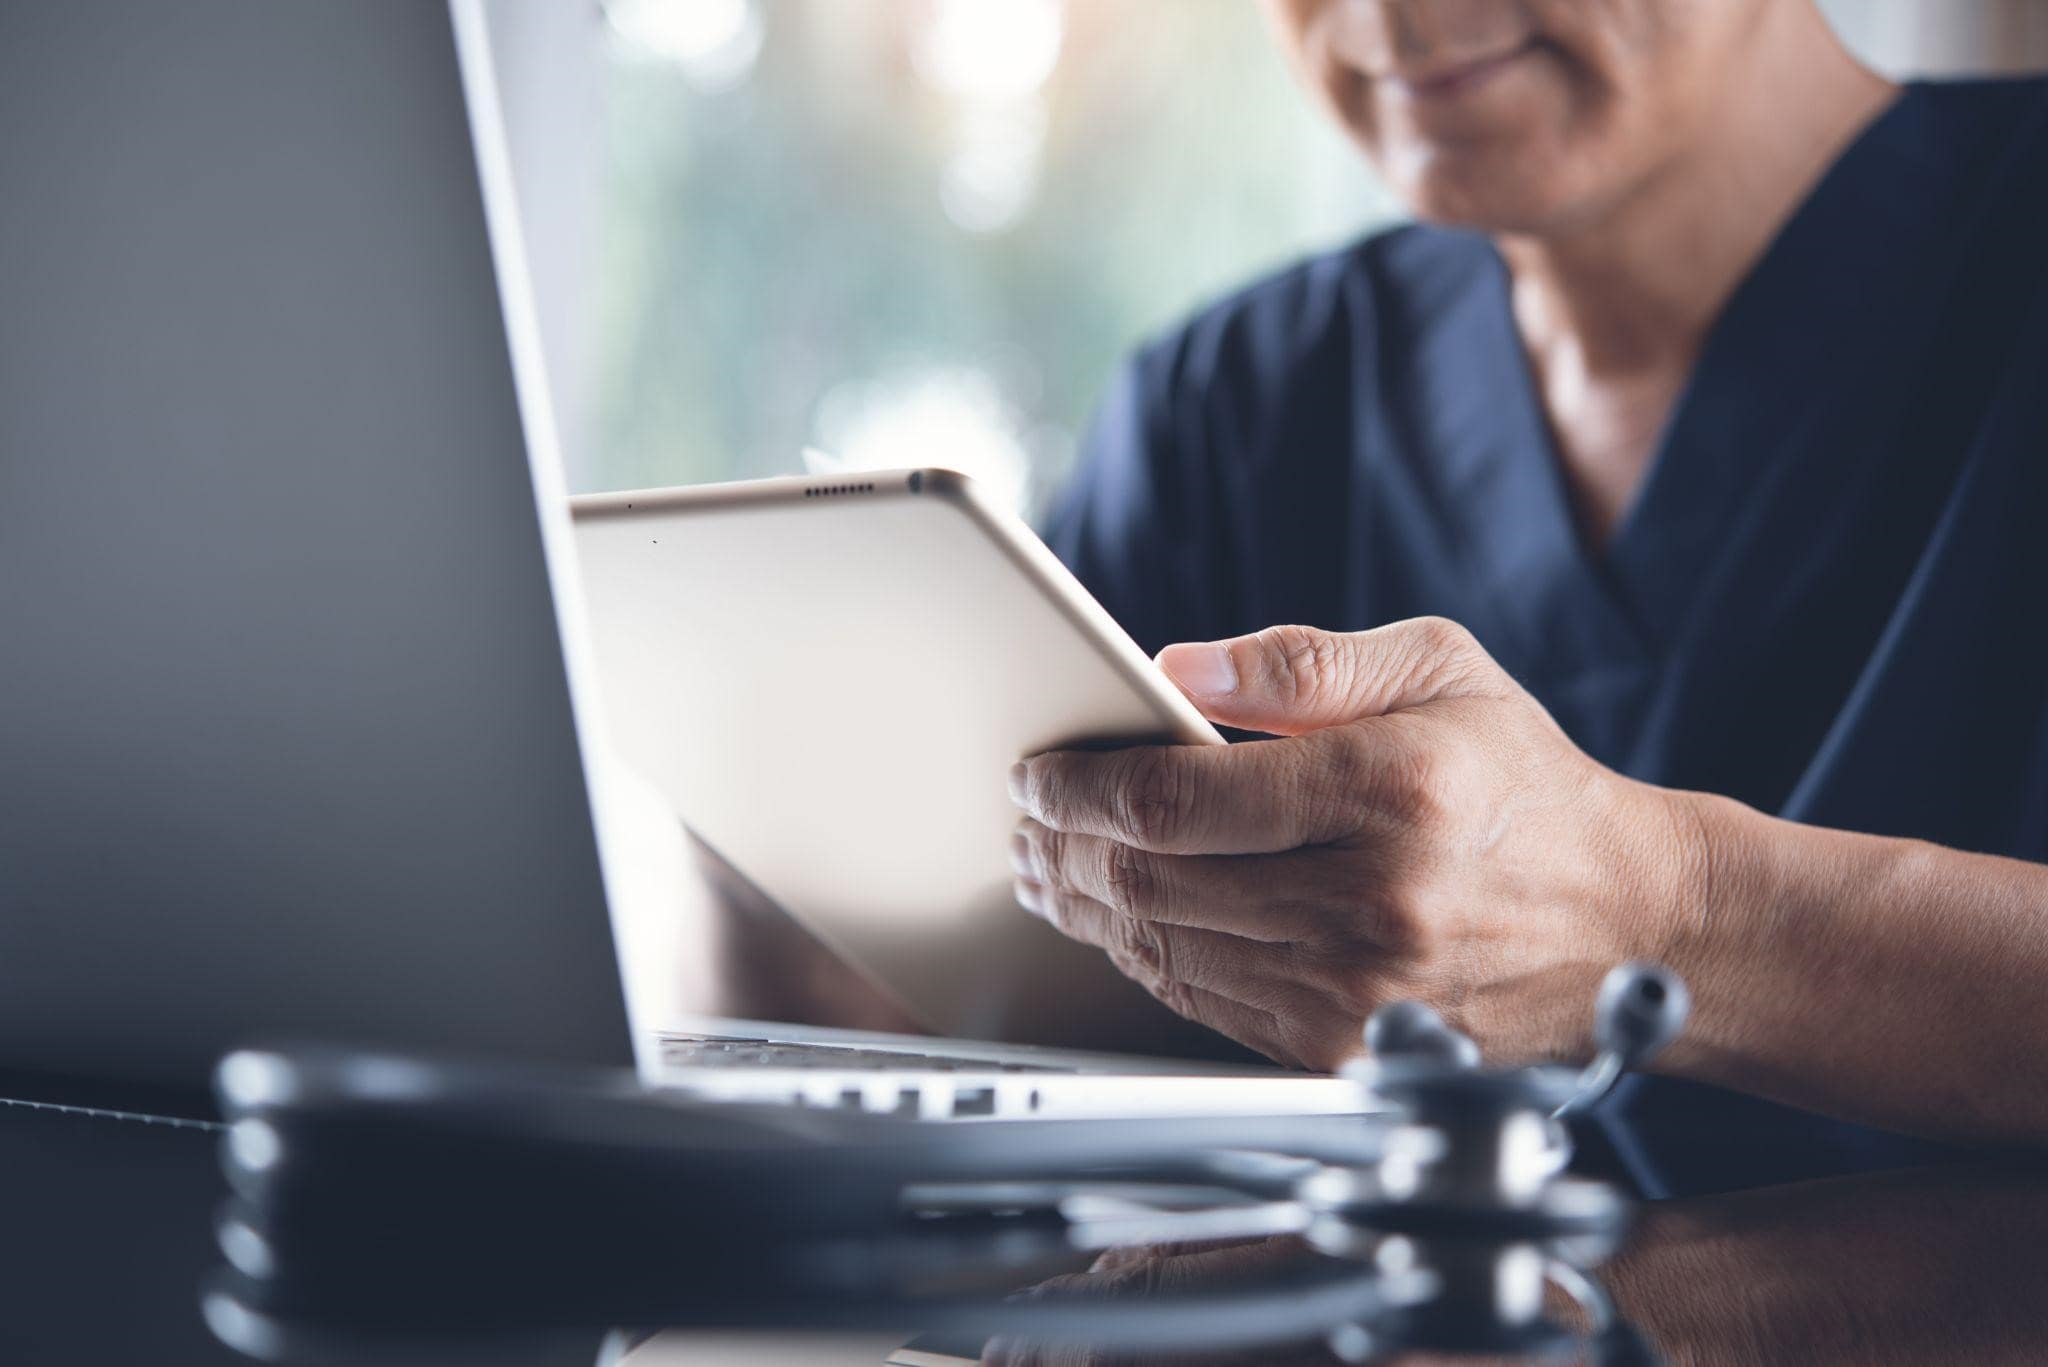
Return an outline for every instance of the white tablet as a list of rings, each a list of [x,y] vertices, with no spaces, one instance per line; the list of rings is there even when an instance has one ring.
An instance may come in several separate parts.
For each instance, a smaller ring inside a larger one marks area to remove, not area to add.
[[[892,987],[941,1034],[1066,1044],[1174,1049],[1188,1037],[1147,995],[1117,975],[1098,951],[1068,942],[1013,904],[1009,841],[1019,815],[1006,794],[1007,771],[1017,759],[1053,748],[1141,743],[1222,744],[1222,739],[1025,525],[978,494],[967,476],[931,469],[764,481],[578,497],[572,505],[609,738],[619,758],[660,791],[693,829],[793,913]]]

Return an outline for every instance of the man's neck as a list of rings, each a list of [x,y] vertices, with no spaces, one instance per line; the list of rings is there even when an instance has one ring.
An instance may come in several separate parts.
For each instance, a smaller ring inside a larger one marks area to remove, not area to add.
[[[1658,168],[1611,207],[1554,232],[1504,237],[1500,244],[1513,276],[1515,316],[1534,359],[1566,362],[1590,381],[1676,367],[1685,373],[1729,296],[1841,151],[1889,104],[1897,89],[1849,57],[1810,5],[1767,5],[1763,22],[1787,31],[1755,35],[1754,58],[1719,100],[1715,126],[1689,142],[1682,156]]]
[[[1513,311],[1556,444],[1582,535],[1595,546],[1606,542],[1633,499],[1711,327],[1731,295],[1832,162],[1896,95],[1896,88],[1853,61],[1809,4],[1766,5],[1760,24],[1788,28],[1754,34],[1753,59],[1722,94],[1709,127],[1682,141],[1686,151],[1649,174],[1616,202],[1553,231],[1503,236],[1499,242],[1513,279]]]

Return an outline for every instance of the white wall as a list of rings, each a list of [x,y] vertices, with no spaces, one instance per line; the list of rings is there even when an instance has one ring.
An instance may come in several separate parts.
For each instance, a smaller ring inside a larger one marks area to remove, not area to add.
[[[1822,5],[1847,43],[1879,69],[1894,75],[1950,75],[2048,70],[2048,0],[1822,0]]]

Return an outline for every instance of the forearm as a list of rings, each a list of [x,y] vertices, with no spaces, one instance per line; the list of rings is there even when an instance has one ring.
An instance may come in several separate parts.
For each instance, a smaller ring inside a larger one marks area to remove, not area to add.
[[[2048,945],[2048,868],[2022,861],[1958,852],[1920,842],[1852,834],[1778,820],[1722,798],[1681,795],[1700,839],[1693,900],[1672,940],[1669,957],[1691,980],[1698,1009],[1684,1037],[1660,1065],[1668,1071],[1865,1123],[1967,1142],[2024,1143],[2048,1140]]]

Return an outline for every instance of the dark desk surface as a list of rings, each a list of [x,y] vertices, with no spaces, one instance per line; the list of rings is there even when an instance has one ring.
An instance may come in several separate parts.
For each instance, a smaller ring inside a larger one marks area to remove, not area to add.
[[[229,1362],[234,1359],[216,1344],[199,1319],[193,1281],[214,1257],[209,1217],[222,1186],[211,1133],[0,1107],[0,1270],[0,1359],[10,1362],[117,1361]]]
[[[2005,1167],[1887,1175],[1789,1187],[1648,1209],[1629,1247],[1605,1272],[1624,1308],[1677,1362],[2048,1362],[2048,1262],[2040,1248],[2048,1223],[2048,1175]],[[246,1360],[219,1345],[202,1320],[196,1289],[218,1260],[211,1220],[223,1193],[213,1134],[0,1107],[0,1363],[239,1364]],[[676,1334],[633,1356],[632,1365],[746,1361],[778,1364],[880,1362],[888,1336],[738,1340]],[[1131,1254],[1089,1280],[1105,1293],[1136,1295],[1195,1276],[1226,1281],[1271,1254],[1259,1245],[1179,1259]],[[577,1333],[494,1346],[489,1360],[504,1366],[599,1363],[604,1335]],[[348,1360],[376,1365],[441,1358],[417,1352],[363,1352]],[[1327,1361],[1262,1355],[1260,1361]],[[1039,1360],[1019,1351],[1011,1362]]]
[[[213,1240],[213,1220],[225,1193],[214,1132],[0,1106],[0,1362],[11,1367],[46,1364],[185,1364],[248,1367],[250,1360],[223,1347],[202,1320],[198,1290],[204,1275],[222,1261]],[[567,1341],[522,1345],[493,1358],[509,1367],[595,1364],[602,1335],[584,1334]],[[383,1361],[416,1360],[395,1353]],[[382,1367],[379,1354],[362,1359]]]

